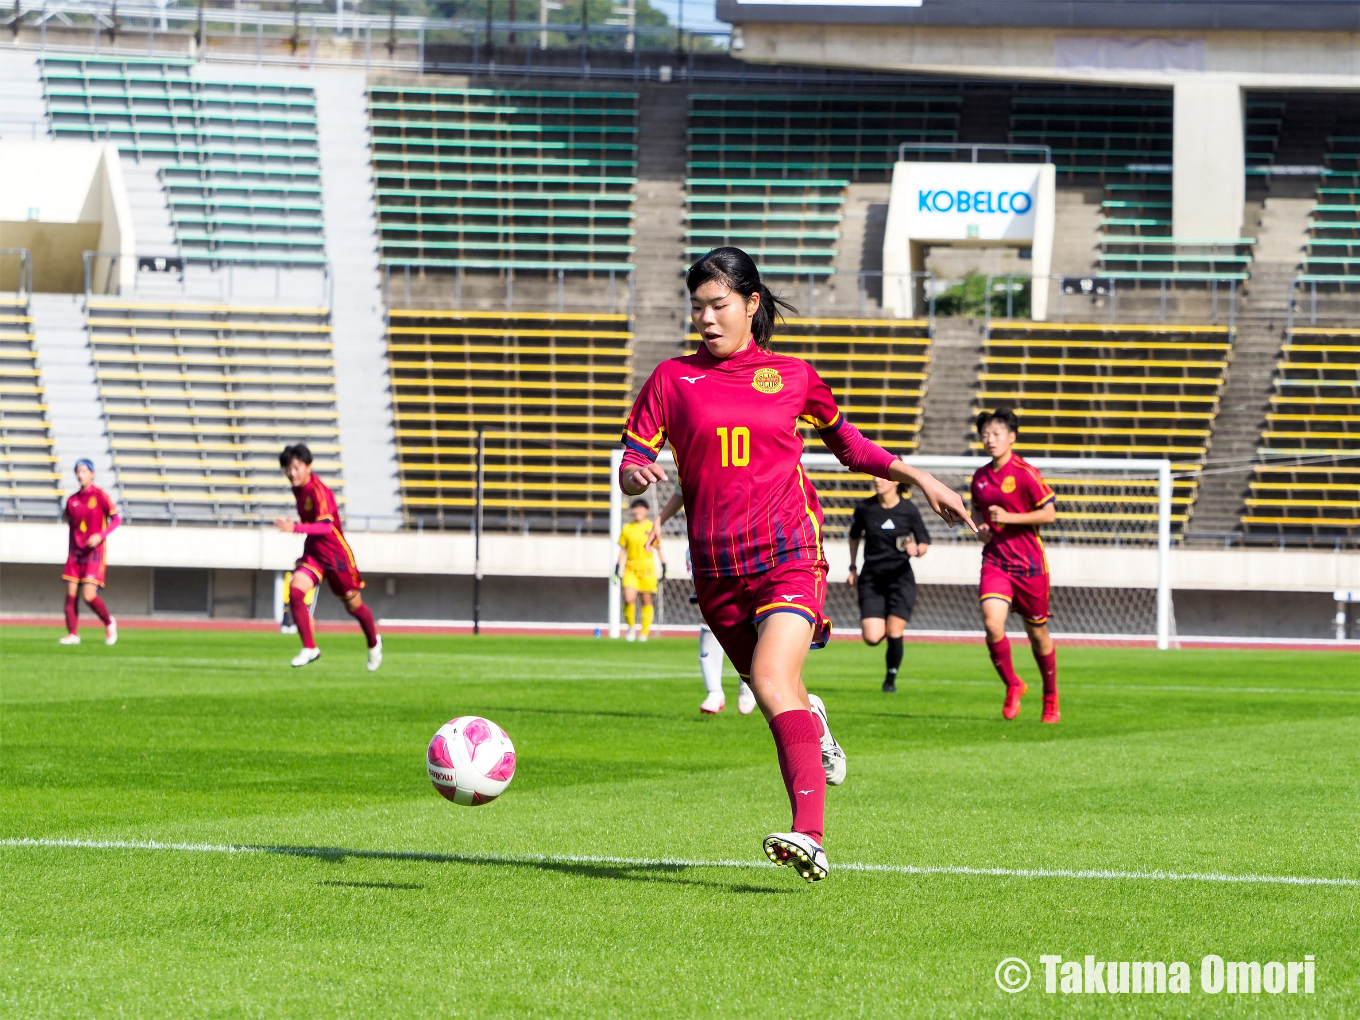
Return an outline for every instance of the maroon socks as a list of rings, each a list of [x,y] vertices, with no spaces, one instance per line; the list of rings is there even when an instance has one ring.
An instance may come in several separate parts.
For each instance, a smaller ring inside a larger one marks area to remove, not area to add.
[[[111,623],[111,616],[101,597],[96,596],[95,598],[89,601],[89,605],[98,617],[106,627]]]
[[[66,624],[68,629],[68,633],[75,634],[78,632],[77,620],[78,616],[78,603],[76,595],[68,595],[66,599],[64,610]]]
[[[289,593],[289,602],[302,644],[304,648],[316,648],[313,631],[313,622],[309,608],[306,602],[306,594],[296,586],[291,586]]]
[[[365,636],[369,648],[375,647],[378,641],[375,621],[369,608],[365,605],[361,605],[356,609],[350,610],[351,614],[359,623]]]
[[[1043,693],[1046,700],[1052,698],[1057,695],[1056,672],[1056,647],[1046,655],[1042,655],[1034,649],[1034,657],[1041,673],[1043,685]]]
[[[793,816],[791,830],[810,836],[821,843],[823,835],[826,777],[822,762],[820,737],[822,728],[814,713],[808,710],[791,710],[775,716],[768,722],[774,738],[780,768],[790,800]]]
[[[1014,670],[1012,663],[1011,645],[1008,637],[1003,636],[1001,640],[995,643],[987,641],[989,653],[996,670],[1007,686],[1014,686],[1022,684],[1022,680]]]

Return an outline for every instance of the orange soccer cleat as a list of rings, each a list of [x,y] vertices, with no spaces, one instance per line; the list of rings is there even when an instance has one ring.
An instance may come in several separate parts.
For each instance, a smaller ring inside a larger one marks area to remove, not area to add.
[[[1012,720],[1020,713],[1021,705],[1021,699],[1028,689],[1022,680],[1019,684],[1008,684],[1006,698],[1003,708],[1003,719]]]
[[[1041,720],[1042,723],[1055,724],[1059,722],[1060,718],[1060,714],[1057,695],[1055,694],[1044,698],[1043,712]]]

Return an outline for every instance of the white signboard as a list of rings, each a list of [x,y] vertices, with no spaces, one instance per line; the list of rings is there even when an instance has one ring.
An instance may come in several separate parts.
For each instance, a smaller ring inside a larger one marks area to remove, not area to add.
[[[906,201],[905,224],[908,236],[914,239],[1005,241],[1034,241],[1039,199],[1040,165],[957,164],[953,163],[912,163],[897,165],[904,180],[900,193]]]

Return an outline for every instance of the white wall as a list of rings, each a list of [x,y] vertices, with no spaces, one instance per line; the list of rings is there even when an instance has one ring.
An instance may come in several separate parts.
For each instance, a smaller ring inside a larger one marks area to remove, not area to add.
[[[1176,549],[1170,554],[1173,588],[1224,591],[1332,592],[1338,589],[1360,589],[1360,553],[1306,550]],[[111,536],[109,548],[109,565],[264,570],[289,569],[302,550],[303,537],[265,530],[126,525]],[[605,578],[611,575],[618,548],[604,536],[490,534],[483,537],[484,574],[495,576]],[[375,574],[470,575],[473,570],[473,538],[468,532],[353,532],[346,534],[362,571]],[[1156,551],[1151,549],[1048,545],[1047,552],[1054,579],[1063,586],[1156,587]],[[54,523],[7,523],[0,530],[0,564],[28,563],[58,565],[66,561],[67,527]],[[914,567],[922,584],[976,584],[980,562],[979,543],[937,543]],[[836,539],[826,549],[832,581],[843,581],[849,566],[847,542]],[[673,576],[683,576],[685,541],[667,540],[666,555]]]
[[[1227,240],[1241,237],[1245,196],[1245,152],[1243,90],[1234,82],[1213,81],[1200,78],[1177,79],[1174,88],[1173,172],[1173,236],[1184,240]]]

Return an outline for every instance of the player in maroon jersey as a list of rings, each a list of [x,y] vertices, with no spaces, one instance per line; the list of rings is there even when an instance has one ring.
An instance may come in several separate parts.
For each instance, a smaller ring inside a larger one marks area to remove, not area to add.
[[[702,614],[740,675],[748,681],[769,724],[793,812],[792,832],[768,835],[764,850],[775,864],[794,866],[809,882],[827,877],[828,865],[823,845],[825,785],[844,781],[845,754],[830,733],[822,700],[806,691],[800,675],[809,648],[824,645],[831,626],[822,613],[826,590],[826,563],[821,544],[822,512],[816,493],[803,470],[800,419],[816,429],[829,449],[850,469],[918,485],[931,506],[947,520],[972,523],[960,497],[929,474],[907,466],[869,440],[842,416],[827,385],[806,362],[768,350],[778,305],[747,253],[727,246],[707,253],[692,266],[687,277],[692,321],[703,342],[695,354],[662,362],[643,386],[626,424],[619,485],[632,496],[668,478],[655,461],[668,439],[673,449],[686,513],[695,586]]]
[[[1002,715],[1007,720],[1017,717],[1026,685],[1014,671],[1005,625],[1012,606],[1020,612],[1042,678],[1044,694],[1043,723],[1057,723],[1060,718],[1056,677],[1056,650],[1048,630],[1049,572],[1037,526],[1056,520],[1056,496],[1037,470],[1011,451],[1019,435],[1016,414],[1006,407],[979,414],[975,424],[984,448],[993,462],[975,471],[971,486],[972,503],[979,520],[978,536],[984,541],[979,596],[989,651],[995,668],[1008,687]]]
[[[107,494],[93,484],[95,474],[92,462],[82,458],[75,464],[75,473],[81,489],[66,500],[62,516],[69,524],[68,558],[62,575],[67,584],[65,619],[68,632],[58,643],[65,645],[79,645],[81,640],[78,633],[78,592],[106,627],[105,645],[113,646],[117,640],[117,624],[99,595],[99,589],[105,586],[107,538],[121,523],[117,508]]]
[[[342,533],[337,502],[333,493],[311,470],[312,455],[307,445],[299,443],[285,448],[278,459],[292,486],[300,521],[280,516],[274,523],[279,531],[306,535],[302,556],[297,561],[290,581],[289,602],[303,647],[290,665],[300,668],[319,658],[320,652],[315,643],[312,617],[317,602],[314,595],[309,608],[307,596],[324,579],[361,626],[368,644],[367,669],[376,671],[382,663],[382,641],[371,612],[363,603],[360,592],[364,585],[352,552]]]

